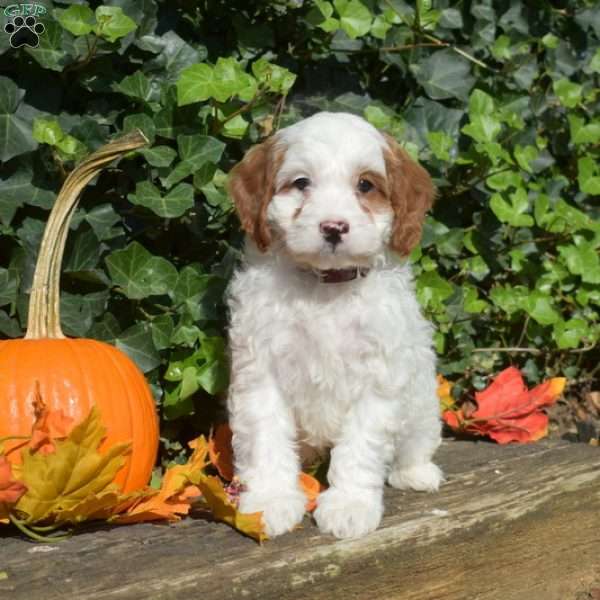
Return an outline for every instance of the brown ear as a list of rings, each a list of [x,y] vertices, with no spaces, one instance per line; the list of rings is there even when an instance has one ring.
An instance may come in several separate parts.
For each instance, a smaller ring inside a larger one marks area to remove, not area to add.
[[[282,159],[282,153],[275,148],[274,137],[251,148],[242,160],[230,172],[228,184],[229,193],[233,199],[243,229],[254,241],[259,249],[264,252],[268,247],[271,241],[271,233],[267,221],[267,213],[268,205],[275,192],[275,176]]]
[[[401,255],[406,256],[420,241],[425,214],[432,206],[437,191],[427,171],[413,160],[403,148],[389,135],[385,135],[389,150],[385,154],[387,176],[389,181],[390,198],[394,214],[394,221],[390,243],[390,247]]]

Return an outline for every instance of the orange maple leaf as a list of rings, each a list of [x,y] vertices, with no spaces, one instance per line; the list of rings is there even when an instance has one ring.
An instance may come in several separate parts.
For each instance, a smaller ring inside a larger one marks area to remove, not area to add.
[[[26,486],[19,481],[13,479],[11,465],[4,455],[0,455],[0,516],[2,513],[2,504],[15,504],[19,499],[27,490]]]
[[[65,439],[72,429],[74,424],[74,420],[66,415],[61,409],[52,411],[47,407],[42,398],[39,387],[39,383],[36,383],[35,395],[33,403],[35,420],[33,425],[31,438],[28,443],[31,452],[39,452],[42,454],[48,454],[55,451],[54,439]]]
[[[301,472],[299,478],[300,486],[304,493],[307,499],[305,507],[306,511],[311,512],[315,510],[317,506],[317,499],[320,493],[325,487],[314,477],[304,472]]]
[[[232,432],[228,423],[218,425],[215,431],[210,437],[208,442],[208,446],[210,461],[216,468],[219,474],[224,480],[229,481],[233,480],[234,474],[232,440]]]
[[[208,451],[211,464],[216,468],[219,474],[225,481],[230,482],[234,480],[233,456],[232,441],[232,432],[229,425],[226,423],[218,426],[215,432],[208,440]],[[316,500],[323,487],[317,479],[302,471],[299,476],[299,483],[307,498],[306,510],[310,512],[316,508]]]
[[[453,430],[480,435],[486,435],[500,444],[515,442],[525,443],[538,440],[547,434],[548,417],[541,409],[554,403],[563,391],[566,382],[566,378],[555,378],[548,380],[529,390],[525,384],[519,370],[513,367],[509,367],[500,373],[484,391],[475,393],[477,409],[445,410],[442,418]]]
[[[206,439],[202,436],[189,444],[195,450],[187,463],[183,465],[176,465],[167,469],[163,477],[159,491],[148,488],[146,494],[142,494],[132,505],[128,506],[126,511],[114,517],[113,522],[122,524],[158,520],[178,520],[189,512],[192,499],[200,494],[200,490],[192,481],[201,474],[209,463],[208,458],[208,445]]]

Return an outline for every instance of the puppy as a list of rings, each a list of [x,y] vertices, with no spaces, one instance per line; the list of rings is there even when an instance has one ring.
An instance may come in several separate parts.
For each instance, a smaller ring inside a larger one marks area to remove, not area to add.
[[[232,361],[232,380],[228,399],[236,472],[246,487],[240,498],[240,510],[246,513],[262,511],[267,535],[276,536],[294,528],[304,517],[305,498],[299,486],[300,450],[331,448],[327,490],[320,494],[314,516],[320,530],[341,538],[361,536],[377,528],[383,513],[384,481],[399,489],[438,490],[443,475],[431,459],[440,442],[440,424],[431,326],[423,317],[415,296],[409,264],[404,259],[420,239],[423,220],[436,192],[428,174],[394,142],[361,118],[350,114],[321,112],[284,129],[252,149],[232,171],[228,186],[247,237],[243,264],[234,275],[228,295],[231,322],[229,332]]]

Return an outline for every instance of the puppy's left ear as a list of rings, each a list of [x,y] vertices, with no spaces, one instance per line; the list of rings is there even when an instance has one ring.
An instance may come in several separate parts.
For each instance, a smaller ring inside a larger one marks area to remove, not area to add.
[[[276,172],[281,161],[281,154],[275,146],[275,138],[270,138],[265,141],[251,148],[246,154],[242,161],[237,164],[230,173],[228,181],[228,190],[234,202],[243,229],[253,240],[259,249],[264,252],[268,247],[271,241],[271,232],[267,222],[267,212],[268,206],[274,194]]]
[[[427,171],[412,159],[405,150],[401,148],[392,136],[384,134],[388,147],[385,151],[385,158],[389,193],[394,215],[393,227],[390,242],[390,247],[403,256],[407,256],[420,241],[424,219],[427,211],[432,207],[436,194],[436,189]]]

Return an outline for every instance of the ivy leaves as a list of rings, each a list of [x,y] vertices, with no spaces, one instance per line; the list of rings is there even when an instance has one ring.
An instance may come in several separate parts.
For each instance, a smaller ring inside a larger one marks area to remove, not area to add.
[[[35,149],[37,145],[31,134],[31,122],[24,111],[23,98],[26,92],[18,87],[14,82],[6,77],[0,77],[0,160],[6,161],[15,156]]]
[[[600,60],[596,7],[574,8],[568,13],[534,10],[520,1],[505,5],[390,1],[316,0],[311,2],[233,3],[234,18],[200,4],[179,7],[175,12],[156,0],[122,0],[96,6],[85,2],[54,9],[38,48],[0,53],[8,77],[0,77],[0,231],[3,237],[0,264],[0,333],[21,336],[33,264],[47,212],[66,174],[80,157],[117,133],[140,127],[152,144],[126,157],[88,186],[70,232],[63,272],[63,314],[68,332],[110,340],[135,358],[153,384],[165,424],[166,454],[179,460],[183,427],[203,428],[199,414],[209,407],[211,394],[221,394],[228,376],[223,347],[226,316],[222,295],[239,254],[241,237],[225,187],[226,173],[253,143],[317,110],[354,111],[399,140],[432,175],[440,194],[424,229],[423,243],[412,255],[418,297],[435,327],[441,370],[471,388],[512,360],[526,362],[525,374],[533,381],[558,374],[584,379],[595,366],[592,349],[599,341],[599,229],[596,197],[600,194],[598,87]],[[543,350],[533,355],[473,352],[476,347],[520,346]]]

